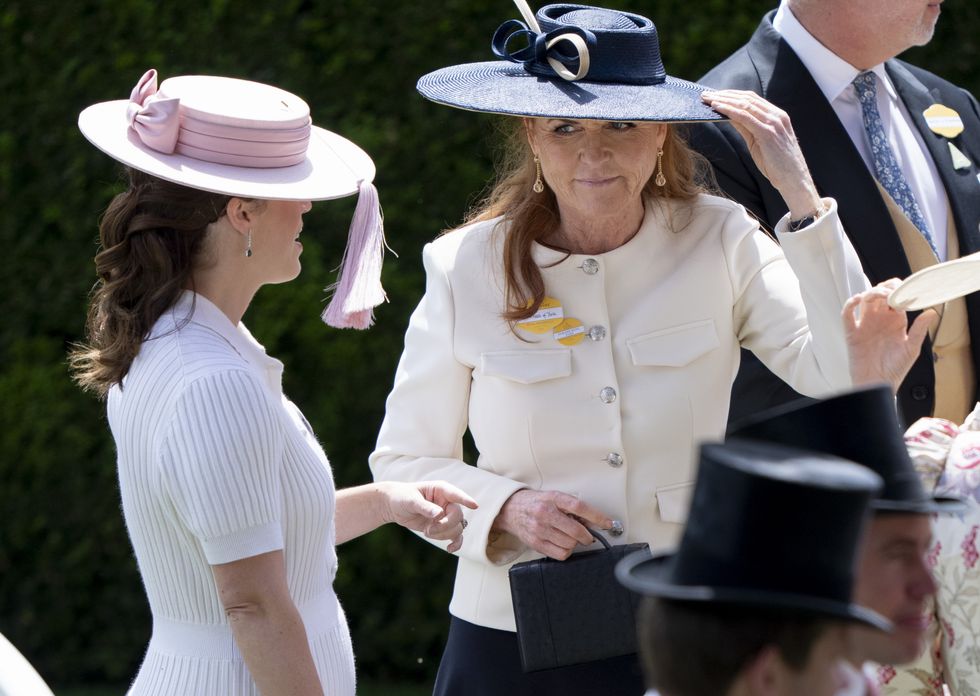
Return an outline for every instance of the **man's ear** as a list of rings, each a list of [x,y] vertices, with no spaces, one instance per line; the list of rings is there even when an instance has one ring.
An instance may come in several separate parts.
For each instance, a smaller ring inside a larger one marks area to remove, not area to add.
[[[787,696],[789,668],[782,658],[776,646],[766,646],[744,667],[738,678],[747,688],[746,693],[752,696]]]

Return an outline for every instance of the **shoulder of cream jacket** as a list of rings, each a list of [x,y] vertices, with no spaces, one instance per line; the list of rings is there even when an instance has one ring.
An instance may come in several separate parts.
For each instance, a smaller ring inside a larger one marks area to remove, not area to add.
[[[443,236],[425,247],[426,291],[411,320],[371,467],[376,480],[445,479],[467,491],[481,507],[469,512],[451,611],[464,620],[505,630],[514,630],[507,575],[509,564],[536,556],[511,536],[490,533],[502,504],[518,489],[561,490],[581,497],[622,523],[624,533],[616,542],[645,541],[656,549],[675,543],[684,520],[695,471],[696,442],[724,435],[731,384],[738,367],[740,345],[752,349],[768,366],[803,393],[818,395],[851,385],[839,312],[848,296],[867,287],[859,263],[838,222],[835,204],[808,229],[784,234],[785,220],[777,229],[783,249],[766,236],[738,204],[704,194],[690,202],[648,202],[646,216],[637,234],[621,247],[601,255],[568,255],[537,245],[533,252],[565,328],[582,327],[582,333],[563,338],[546,324],[511,326],[500,317],[505,305],[501,257],[506,222],[482,221]],[[469,428],[479,453],[476,462],[463,462],[462,437]]]

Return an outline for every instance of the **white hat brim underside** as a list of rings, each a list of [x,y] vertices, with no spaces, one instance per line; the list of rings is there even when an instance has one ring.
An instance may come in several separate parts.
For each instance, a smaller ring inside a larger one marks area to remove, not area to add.
[[[942,263],[922,269],[906,278],[889,297],[889,306],[902,310],[919,310],[944,304],[944,303],[980,290],[980,252],[962,258]]]

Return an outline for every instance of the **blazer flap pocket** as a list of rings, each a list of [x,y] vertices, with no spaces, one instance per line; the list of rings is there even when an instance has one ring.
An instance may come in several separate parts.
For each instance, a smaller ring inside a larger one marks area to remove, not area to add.
[[[489,376],[497,377],[524,384],[529,384],[571,375],[571,352],[567,349],[553,350],[506,351],[486,352],[481,354],[481,368],[483,373]]]
[[[656,495],[661,519],[666,522],[682,524],[686,521],[694,487],[694,482],[685,482],[656,489]]]
[[[635,365],[657,365],[675,367],[684,366],[720,345],[713,320],[709,319],[659,330],[626,341]]]

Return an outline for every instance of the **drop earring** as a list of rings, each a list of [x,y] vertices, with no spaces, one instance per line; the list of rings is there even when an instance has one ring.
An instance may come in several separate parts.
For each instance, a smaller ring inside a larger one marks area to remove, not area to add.
[[[663,172],[662,161],[664,150],[659,148],[657,156],[657,174],[655,180],[655,184],[659,187],[666,186],[667,180]]]
[[[247,232],[247,244],[246,249],[244,254],[246,258],[250,258],[253,254],[252,245],[252,233],[250,227]]]
[[[531,189],[536,193],[541,194],[544,190],[544,184],[542,178],[542,172],[539,158],[535,154],[534,161],[536,169],[536,179]]]

